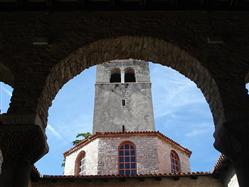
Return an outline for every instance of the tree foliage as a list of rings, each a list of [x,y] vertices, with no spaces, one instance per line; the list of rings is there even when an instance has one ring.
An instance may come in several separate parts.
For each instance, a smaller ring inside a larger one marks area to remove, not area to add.
[[[92,135],[90,132],[86,132],[84,133],[79,133],[76,135],[76,139],[72,142],[74,146],[75,145],[79,143],[79,142],[85,139],[86,139]]]
[[[74,145],[76,145],[83,140],[89,138],[92,134],[90,132],[86,132],[84,133],[78,133],[75,138],[77,138],[71,143]],[[65,158],[64,158],[62,163],[61,166],[61,167],[65,167]]]

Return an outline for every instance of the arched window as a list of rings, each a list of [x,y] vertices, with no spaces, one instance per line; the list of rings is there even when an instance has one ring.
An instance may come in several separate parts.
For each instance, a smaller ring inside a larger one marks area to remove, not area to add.
[[[135,175],[137,174],[136,159],[136,150],[135,145],[131,142],[124,142],[120,144],[118,151],[118,162],[119,160],[118,166],[120,176],[121,175]]]
[[[179,173],[181,170],[180,166],[180,162],[178,154],[173,150],[172,149],[170,154],[171,162],[171,172],[174,173]]]
[[[125,71],[125,82],[136,82],[135,73],[134,69],[132,68],[126,68]]]
[[[78,155],[75,161],[75,166],[74,173],[76,176],[81,175],[82,175],[85,169],[85,151],[81,151]]]
[[[114,68],[114,70],[113,68],[111,72],[110,81],[111,83],[116,82],[121,82],[121,72],[119,68]]]

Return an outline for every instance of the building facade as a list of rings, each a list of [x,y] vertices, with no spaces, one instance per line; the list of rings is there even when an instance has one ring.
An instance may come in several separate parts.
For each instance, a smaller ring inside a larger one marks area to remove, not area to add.
[[[150,79],[148,62],[129,59],[131,60],[119,60],[97,65],[94,115],[93,120],[93,135],[79,143],[64,154],[65,158],[65,166],[64,175],[126,175],[149,174],[190,172],[189,156],[191,156],[191,152],[174,141],[159,132],[155,131]]]

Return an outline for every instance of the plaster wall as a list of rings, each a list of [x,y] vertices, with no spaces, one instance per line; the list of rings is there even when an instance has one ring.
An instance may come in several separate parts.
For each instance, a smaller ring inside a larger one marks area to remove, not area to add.
[[[189,161],[189,156],[184,152],[175,146],[174,146],[171,144],[165,142],[160,139],[158,139],[157,143],[158,147],[157,152],[158,150],[159,166],[159,172],[162,173],[170,173],[171,171],[171,165],[170,154],[171,150],[174,150],[178,155],[180,160],[181,172],[189,172],[191,171]]]
[[[113,132],[122,131],[123,125],[126,131],[154,131],[154,119],[152,102],[151,89],[151,84],[149,80],[149,74],[148,63],[143,62],[139,61],[129,60],[127,61],[119,61],[115,63],[106,63],[97,66],[97,78],[95,88],[95,103],[94,110],[93,129],[93,133],[98,132]],[[135,69],[136,82],[122,83],[110,83],[110,71],[115,67],[120,67],[122,70],[128,67],[131,67]],[[123,100],[125,101],[125,105],[122,104]]]
[[[239,187],[237,176],[234,169],[233,168],[229,168],[226,173],[224,180],[225,183],[225,187]]]
[[[78,155],[81,151],[85,151],[85,172],[83,172],[87,175],[97,175],[98,154],[98,147],[99,141],[100,140],[96,139],[85,146],[76,151],[71,154],[67,156],[65,162],[64,175],[74,175],[74,172],[75,162]]]
[[[162,177],[161,180],[155,180],[155,178],[147,178],[143,181],[133,178],[126,178],[125,181],[121,181],[118,179],[108,179],[104,181],[98,180],[89,181],[85,180],[73,180],[73,179],[70,181],[66,180],[50,181],[43,180],[32,184],[32,187],[83,187],[81,186],[88,187],[141,187],[166,187],[164,186],[174,187],[223,187],[223,184],[217,179],[212,178],[214,177],[208,176],[200,176],[196,179],[193,179],[189,177],[182,177],[177,180],[171,179],[173,178]]]

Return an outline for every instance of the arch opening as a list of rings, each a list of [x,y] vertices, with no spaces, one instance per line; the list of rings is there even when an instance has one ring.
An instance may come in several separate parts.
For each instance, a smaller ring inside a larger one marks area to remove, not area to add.
[[[84,167],[85,167],[84,159],[86,154],[85,151],[81,151],[78,155],[75,161],[74,175],[75,174],[77,176],[82,175],[85,169]]]
[[[173,173],[177,173],[181,172],[180,160],[178,154],[175,152],[177,151],[171,150],[170,154],[171,164],[171,172]]]
[[[110,78],[110,82],[112,83],[116,83],[121,82],[121,70],[119,68],[115,68],[113,69],[112,69]]]
[[[45,83],[44,88],[38,103],[37,108],[38,114],[45,117],[43,120],[45,127],[47,122],[47,113],[45,114],[52,103],[52,101],[62,86],[71,79],[90,66],[91,66],[116,59],[124,59],[131,58],[157,62],[165,66],[171,67],[184,75],[197,84],[197,85],[201,90],[209,104],[215,124],[221,124],[225,119],[224,111],[222,101],[220,97],[220,93],[215,81],[207,69],[195,58],[191,56],[185,51],[163,40],[147,37],[136,37],[124,36],[120,38],[99,40],[81,48],[74,52],[55,66],[51,71]],[[93,48],[97,51],[102,51],[97,56],[92,52]],[[130,46],[137,46],[139,43],[139,47],[134,51]],[[128,53],[123,53],[122,51],[126,51]]]
[[[125,141],[120,144],[118,148],[118,173],[119,175],[123,175],[130,176],[135,175],[137,174],[136,149],[135,144],[129,141]]]
[[[125,82],[136,82],[135,72],[133,68],[127,68],[124,70],[125,74]]]
[[[219,153],[209,153],[215,150],[212,146],[212,135],[213,129],[211,113],[201,92],[194,83],[173,69],[154,63],[150,63],[150,68],[152,87],[152,94],[154,106],[156,129],[185,146],[193,151],[192,160],[190,160],[194,171],[203,170],[203,168],[199,165],[209,165],[208,164],[201,162],[203,155],[198,154],[202,152],[206,155],[210,154],[214,154],[209,164],[211,169]],[[55,155],[55,151],[51,144],[53,143],[57,147],[58,143],[54,143],[51,141],[58,142],[54,140],[56,139],[61,143],[62,137],[68,136],[68,138],[62,138],[68,140],[68,142],[64,144],[65,148],[59,152],[64,152],[72,141],[71,137],[80,132],[84,132],[91,131],[91,127],[92,121],[87,116],[92,117],[93,113],[85,115],[86,111],[79,110],[79,107],[86,108],[93,111],[93,104],[89,107],[87,100],[93,100],[94,87],[95,79],[91,78],[96,76],[95,67],[91,67],[83,72],[65,85],[58,94],[50,110],[48,131],[47,131],[51,154]],[[38,165],[38,168],[49,162],[48,157]],[[209,148],[205,151],[197,151],[203,146],[202,143]],[[191,120],[189,116],[202,116],[197,120]],[[68,127],[73,133],[69,137],[67,132]],[[53,113],[58,113],[56,121],[52,119],[54,115]],[[55,107],[65,110],[57,111],[55,111]],[[202,138],[204,135],[208,137],[203,140]],[[91,83],[91,88],[86,85]],[[83,78],[85,74],[89,78]],[[204,107],[204,111],[199,109]],[[74,113],[77,109],[79,113]],[[60,163],[62,159],[59,159],[58,163]],[[58,100],[62,103],[57,104]],[[80,98],[84,98],[85,99],[81,101]],[[83,85],[87,86],[83,89]],[[80,92],[76,92],[76,90],[80,90]],[[71,124],[70,128],[67,124]],[[194,145],[190,144],[194,141]],[[90,95],[92,98],[88,99]],[[184,129],[181,131],[178,129]]]
[[[218,88],[215,81],[209,73],[207,69],[201,65],[199,61],[184,51],[162,40],[151,38],[136,38],[136,42],[140,43],[143,50],[130,51],[128,48],[134,44],[134,37],[122,37],[115,39],[110,39],[98,41],[93,43],[88,46],[83,47],[55,66],[48,77],[38,106],[38,112],[41,112],[45,110],[39,110],[40,105],[47,109],[51,104],[53,99],[61,87],[68,81],[88,67],[97,64],[115,59],[122,59],[133,58],[147,60],[153,59],[155,62],[159,62],[161,65],[171,67],[189,78],[196,83],[196,84],[201,90],[209,104],[215,124],[220,123],[224,120],[223,107],[220,98]],[[98,51],[102,51],[97,58],[87,51],[94,48]],[[127,54],[120,53],[123,49],[127,50]],[[156,50],[159,46],[162,47],[160,51]],[[52,87],[57,89],[49,89]],[[46,119],[43,120],[46,124]],[[105,49],[104,51],[98,49]],[[166,57],[165,54],[169,54]],[[46,116],[45,114],[40,116]],[[193,132],[194,135],[197,132]],[[45,99],[50,98],[51,100]]]

